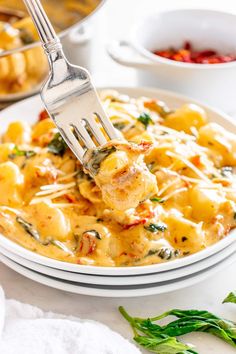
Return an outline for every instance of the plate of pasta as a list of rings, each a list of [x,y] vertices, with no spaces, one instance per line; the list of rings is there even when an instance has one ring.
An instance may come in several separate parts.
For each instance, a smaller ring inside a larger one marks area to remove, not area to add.
[[[99,90],[104,107],[112,122],[125,140],[111,142],[95,151],[88,152],[87,164],[93,172],[92,178],[82,167],[62,140],[54,124],[44,111],[39,97],[35,96],[10,107],[0,113],[2,140],[0,146],[0,247],[35,264],[75,273],[106,276],[119,276],[142,275],[181,269],[211,257],[230,247],[235,240],[236,212],[236,123],[226,115],[185,97],[162,90],[142,88],[114,88]]]

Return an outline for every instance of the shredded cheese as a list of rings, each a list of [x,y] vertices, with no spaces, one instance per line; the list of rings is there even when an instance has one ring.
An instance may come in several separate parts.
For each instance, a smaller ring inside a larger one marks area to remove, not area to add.
[[[199,169],[193,164],[188,160],[182,156],[176,154],[170,151],[167,151],[166,154],[168,156],[173,157],[181,161],[201,178],[205,181],[210,182],[211,182],[209,178]]]
[[[162,199],[165,201],[166,201],[173,197],[173,196],[182,192],[184,192],[188,190],[188,188],[184,187],[182,188],[180,188],[175,190],[171,193],[168,195],[163,197]]]

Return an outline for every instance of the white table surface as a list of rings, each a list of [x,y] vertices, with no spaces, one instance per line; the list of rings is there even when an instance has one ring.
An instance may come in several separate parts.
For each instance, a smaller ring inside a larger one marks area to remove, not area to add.
[[[32,304],[46,310],[97,320],[102,322],[131,340],[132,335],[131,330],[119,314],[117,309],[119,305],[125,306],[130,313],[140,317],[149,316],[166,311],[171,308],[190,308],[205,309],[230,319],[236,320],[236,305],[230,304],[220,304],[228,292],[236,288],[236,263],[221,272],[194,286],[167,294],[138,298],[117,299],[107,298],[100,298],[76,295],[49,288],[29,280],[9,269],[4,265],[0,263],[0,282],[8,298],[13,298],[23,302]],[[93,48],[92,69],[96,84],[101,85],[116,85],[133,86],[137,84],[134,70],[122,67],[112,62],[106,54],[104,47],[112,38],[125,38],[132,23],[136,22],[146,13],[150,12],[153,7],[157,9],[169,8],[179,6],[186,6],[221,8],[236,12],[236,4],[235,0],[218,1],[214,0],[181,0],[167,0],[163,1],[157,0],[110,0],[97,18],[97,25]],[[184,337],[187,341],[196,344],[199,354],[234,354],[235,350],[215,337],[205,334],[196,333]],[[24,354],[19,351],[15,354]]]

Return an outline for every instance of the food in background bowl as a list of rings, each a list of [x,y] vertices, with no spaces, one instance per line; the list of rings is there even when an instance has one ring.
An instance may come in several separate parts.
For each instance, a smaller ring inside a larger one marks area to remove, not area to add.
[[[35,252],[51,258],[81,264],[109,266],[133,266],[153,264],[175,259],[201,250],[215,243],[228,235],[229,231],[235,227],[236,195],[236,182],[234,170],[236,163],[236,152],[235,135],[216,123],[208,122],[205,110],[194,104],[186,104],[174,110],[158,100],[144,97],[134,99],[116,92],[107,92],[100,93],[104,106],[114,125],[133,146],[141,147],[149,144],[149,149],[142,151],[142,156],[150,172],[156,179],[157,189],[139,203],[137,207],[126,210],[113,209],[104,202],[101,191],[91,177],[83,171],[82,167],[63,142],[54,125],[45,113],[40,114],[40,120],[32,127],[22,122],[11,123],[2,138],[0,149],[0,231],[8,238]],[[117,158],[117,149],[114,143],[115,149],[99,160],[98,170],[109,175],[115,167],[118,173],[130,167],[129,160]],[[128,197],[136,193],[137,187],[135,183],[129,185]]]
[[[0,57],[0,95],[4,95],[10,93],[15,93],[24,92],[29,90],[43,80],[47,72],[48,68],[47,59],[41,47],[37,47],[21,52],[17,52],[6,56]],[[38,40],[37,32],[30,18],[26,17],[15,22],[11,23],[0,21],[0,52],[2,52],[22,47],[23,45],[32,43]]]
[[[46,12],[55,27],[56,26],[59,30],[59,31],[64,30],[76,23],[87,16],[91,13],[101,4],[102,0],[41,0],[42,4]],[[28,14],[23,1],[15,0],[0,0],[0,9],[2,7],[11,10],[11,9],[21,11],[26,14]]]
[[[0,0],[0,100],[3,102],[8,102],[12,100],[22,99],[22,98],[38,92],[46,75],[48,70],[48,66],[46,57],[42,50],[36,30],[27,12],[23,1],[13,0]],[[104,1],[98,0],[44,0],[43,5],[52,23],[54,28],[62,37],[69,33],[71,28],[77,26],[80,21],[92,13]]]
[[[234,112],[235,108],[235,84],[236,60],[230,62],[200,65],[195,63],[187,63],[173,60],[169,60],[153,53],[155,50],[173,47],[179,49],[187,38],[197,49],[212,48],[219,53],[225,53],[236,54],[235,50],[236,46],[236,14],[228,13],[213,10],[199,9],[175,9],[161,12],[152,13],[141,21],[139,21],[130,34],[123,40],[111,42],[108,47],[108,51],[111,57],[117,62],[123,65],[137,69],[138,83],[139,86],[151,86],[170,90],[187,95],[194,98],[222,109],[228,112]]]
[[[227,63],[236,60],[236,54],[222,54],[215,50],[211,49],[207,49],[197,50],[190,41],[186,41],[181,48],[177,49],[173,47],[171,47],[159,50],[155,50],[153,53],[164,58],[180,62],[188,63],[203,64],[214,64]]]

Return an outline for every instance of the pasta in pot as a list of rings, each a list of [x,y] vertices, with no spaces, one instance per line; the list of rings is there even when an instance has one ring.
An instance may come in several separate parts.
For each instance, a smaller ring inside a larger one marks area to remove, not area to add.
[[[112,122],[125,139],[109,142],[104,146],[88,151],[85,156],[85,170],[64,143],[55,126],[45,112],[40,114],[38,123],[31,127],[26,123],[18,122],[11,123],[3,136],[0,148],[0,231],[7,237],[25,247],[45,256],[72,263],[107,266],[136,266],[165,262],[197,252],[227,236],[230,230],[236,226],[236,178],[235,174],[236,136],[215,123],[208,123],[206,111],[195,105],[187,104],[172,112],[163,102],[144,97],[134,99],[113,91],[105,91],[100,94],[105,108]]]
[[[42,81],[46,74],[48,69],[47,59],[41,47],[38,47],[21,52],[16,53],[0,58],[0,94],[23,92],[29,90],[39,82]],[[38,40],[36,30],[30,18],[26,17],[11,24],[9,23],[0,21],[0,50],[1,52],[12,49],[19,48],[25,44],[28,44]]]

